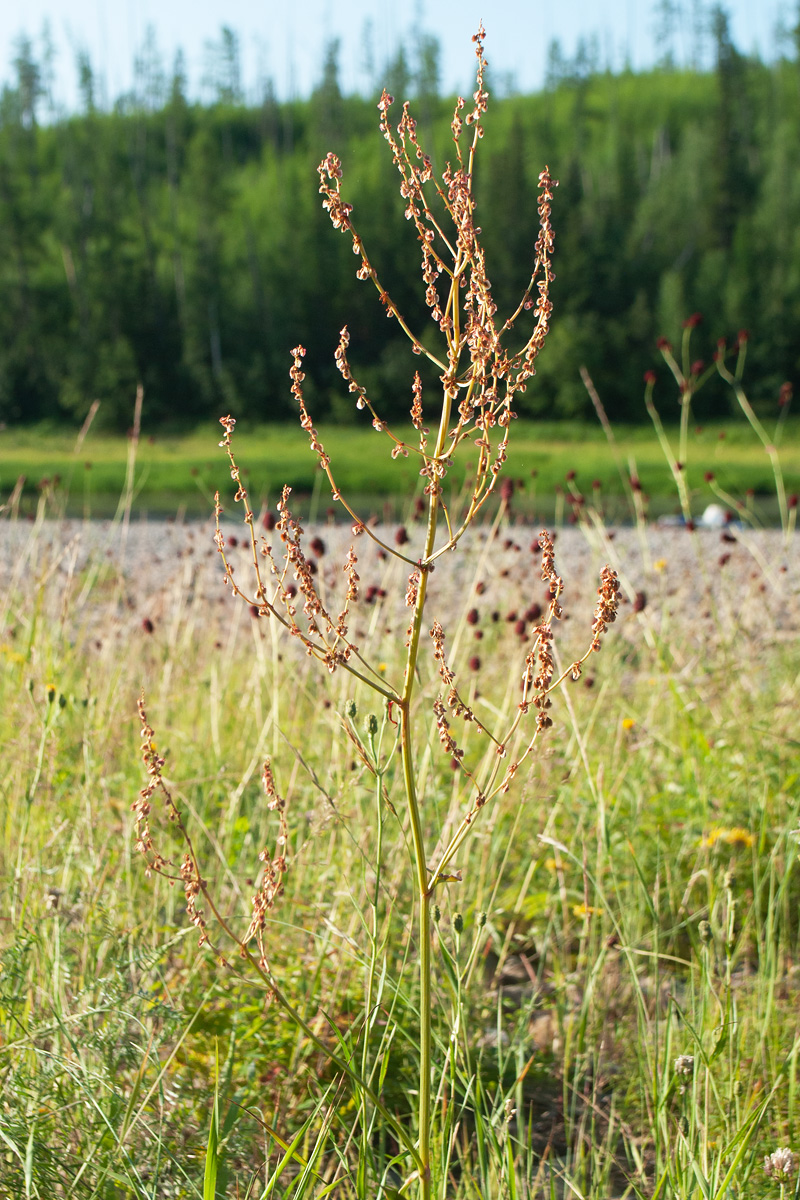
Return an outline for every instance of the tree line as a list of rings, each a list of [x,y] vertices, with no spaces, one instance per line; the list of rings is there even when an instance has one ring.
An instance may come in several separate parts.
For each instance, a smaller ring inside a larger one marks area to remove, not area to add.
[[[0,420],[8,423],[81,418],[96,398],[106,425],[125,428],[138,381],[144,384],[146,421],[177,424],[233,412],[258,421],[289,417],[289,350],[304,343],[309,404],[317,419],[353,420],[357,415],[332,361],[340,327],[347,322],[359,379],[390,417],[407,412],[415,359],[396,323],[387,320],[371,286],[357,281],[349,241],[334,233],[318,199],[316,165],[332,149],[344,164],[343,190],[372,259],[412,327],[426,343],[438,334],[424,303],[417,245],[378,126],[377,96],[345,95],[340,87],[337,43],[329,45],[317,87],[309,97],[280,102],[267,84],[259,104],[245,102],[238,73],[235,35],[225,30],[215,58],[213,96],[204,104],[190,100],[180,57],[168,78],[144,54],[137,75],[139,87],[106,112],[97,104],[91,63],[80,59],[81,112],[42,119],[46,69],[21,41],[13,80],[0,95]],[[732,42],[727,15],[717,6],[711,13],[712,66],[680,70],[669,58],[647,73],[603,70],[583,46],[573,60],[552,47],[547,87],[540,93],[492,98],[479,158],[476,187],[489,273],[501,309],[512,307],[527,282],[537,233],[536,180],[545,161],[560,183],[554,207],[556,242],[553,327],[522,415],[570,418],[591,411],[578,369],[585,363],[616,420],[642,417],[642,373],[654,365],[656,337],[678,338],[689,315],[704,314],[692,344],[698,358],[710,359],[717,341],[747,327],[753,396],[763,407],[775,406],[782,382],[798,378],[800,354],[800,33],[774,63],[743,55]],[[398,101],[410,95],[436,168],[447,162],[452,99],[440,94],[437,43],[423,37],[387,67],[386,82]],[[712,385],[698,398],[707,415],[724,414],[728,396]]]

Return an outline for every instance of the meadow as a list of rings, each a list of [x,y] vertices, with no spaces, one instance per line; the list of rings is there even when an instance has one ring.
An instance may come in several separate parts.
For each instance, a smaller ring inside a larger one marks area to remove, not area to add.
[[[266,931],[277,974],[322,1042],[380,1062],[384,1102],[401,1112],[414,1085],[418,1002],[405,821],[392,765],[376,812],[375,780],[358,745],[375,702],[346,675],[321,676],[310,659],[225,593],[211,524],[69,522],[41,520],[6,520],[1,535],[9,568],[2,598],[3,906],[0,1195],[101,1197],[359,1195],[357,1109],[351,1090],[315,1044],[292,1028],[257,977],[198,948],[181,889],[148,877],[133,844],[131,807],[144,780],[135,703],[143,687],[169,778],[227,914],[245,919],[261,847],[275,840],[276,823],[257,780],[268,753],[286,799],[288,873]],[[725,533],[644,527],[614,531],[591,519],[557,534],[556,553],[565,581],[564,661],[586,637],[600,560],[616,563],[628,602],[589,673],[554,698],[555,726],[510,795],[497,797],[440,895],[434,938],[434,1052],[439,1112],[452,1112],[445,1196],[769,1196],[780,1187],[763,1173],[763,1156],[797,1141],[798,831],[797,715],[800,575],[796,545],[779,531]],[[480,527],[458,563],[444,562],[429,601],[462,641],[466,695],[481,714],[514,710],[526,640],[546,599],[532,527],[512,510]],[[401,670],[403,567],[364,550],[357,636],[389,680]],[[431,723],[418,755],[429,832],[453,823],[464,801],[459,778]],[[330,522],[317,527],[323,585],[335,593],[350,529]],[[379,969],[378,1019],[364,1025],[364,971],[372,956]],[[244,573],[249,555],[241,526],[222,516],[230,560]],[[389,1130],[371,1127],[371,1154],[384,1168],[396,1148]],[[204,1191],[213,1113],[217,1111],[215,1192]],[[435,663],[421,662],[423,714],[436,691]],[[410,511],[405,528],[413,542],[421,532]]]
[[[669,512],[679,506],[670,469],[651,425],[615,426],[616,460],[599,423],[519,421],[509,448],[508,474],[522,481],[517,503],[530,519],[555,517],[558,493],[568,496],[558,508],[568,510],[570,489],[589,495],[614,519],[631,520],[629,477],[638,477],[654,514]],[[0,493],[6,501],[21,477],[18,512],[33,514],[42,492],[49,492],[50,511],[101,518],[113,516],[125,487],[130,440],[90,430],[75,448],[79,431],[34,425],[0,432]],[[234,492],[213,457],[219,433],[210,425],[171,436],[144,424],[137,449],[132,511],[159,517],[181,514],[203,519],[210,511],[217,488],[230,498]],[[692,427],[686,474],[698,508],[717,500],[706,476],[710,471],[724,490],[740,498],[754,492],[763,520],[774,521],[774,476],[768,460],[740,412],[727,421]],[[241,423],[248,442],[247,486],[264,502],[274,501],[285,483],[293,487],[306,514],[323,518],[328,505],[321,475],[302,430],[295,425],[253,426]],[[320,425],[318,432],[335,460],[341,487],[371,508],[388,503],[396,516],[420,489],[418,472],[409,460],[389,466],[375,451],[374,432],[367,420],[354,425]],[[787,492],[800,492],[800,419],[791,416],[779,422],[778,439]],[[470,471],[469,455],[455,461],[447,482],[460,491]],[[665,413],[678,404],[665,386],[662,402]],[[409,442],[414,430],[399,426],[396,434]],[[772,420],[764,418],[771,434],[780,409]],[[678,430],[668,430],[677,444]]]
[[[434,404],[418,374],[410,381],[410,431],[389,428],[352,372],[344,328],[334,359],[352,401],[371,418],[370,447],[350,429],[318,430],[306,402],[303,346],[292,350],[291,391],[310,468],[294,466],[300,436],[235,428],[228,415],[207,442],[151,437],[141,425],[142,388],[124,453],[88,429],[53,456],[39,434],[9,431],[0,537],[7,566],[0,595],[0,822],[0,1197],[153,1200],[163,1197],[344,1200],[757,1200],[798,1194],[798,1066],[800,557],[797,552],[796,428],[788,418],[791,387],[781,387],[773,434],[752,407],[743,383],[748,334],[703,366],[689,351],[697,316],[684,320],[680,350],[660,349],[674,382],[676,429],[650,371],[643,396],[655,436],[611,430],[599,396],[600,433],[518,425],[513,407],[532,381],[550,327],[553,178],[540,171],[534,272],[514,314],[499,324],[475,219],[473,167],[487,104],[482,27],[475,36],[476,92],[453,115],[454,162],[428,202],[432,171],[406,107],[394,132],[384,91],[379,116],[421,250],[426,302],[442,336],[435,352],[413,333],[371,264],[341,192],[342,164],[329,153],[318,168],[323,204],[386,310],[442,381]],[[692,431],[692,397],[714,372],[729,389],[738,417],[729,427]],[[144,491],[204,499],[205,519],[154,519]],[[669,524],[653,522],[648,490],[681,516]],[[45,474],[31,502],[21,478],[34,462]],[[113,516],[100,520],[96,498],[117,488]],[[709,500],[718,502],[715,528],[697,521]]]

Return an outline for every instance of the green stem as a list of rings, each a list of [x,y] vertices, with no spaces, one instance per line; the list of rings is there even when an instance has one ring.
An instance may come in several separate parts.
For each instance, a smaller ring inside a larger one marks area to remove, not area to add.
[[[421,818],[415,783],[411,740],[410,697],[413,690],[414,668],[417,653],[426,575],[423,573],[415,615],[416,639],[412,638],[409,648],[407,683],[401,704],[401,751],[404,779],[410,822],[420,904],[419,931],[420,1031],[419,1040],[420,1064],[418,1110],[421,1200],[429,1200],[431,1180],[430,1169],[431,1068],[431,920],[430,897]]]
[[[383,772],[378,769],[378,757],[375,752],[374,739],[370,742],[375,766],[376,801],[377,817],[377,841],[375,871],[375,886],[372,904],[372,924],[370,952],[366,996],[366,1005],[363,1037],[361,1077],[369,1083],[371,1078],[369,1063],[369,1041],[374,1018],[373,1014],[375,979],[377,965],[379,920],[378,908],[380,896],[383,832]],[[362,1134],[366,1151],[368,1147],[370,1127],[370,1117],[367,1094],[362,1091]]]
[[[411,625],[403,689],[400,704],[401,726],[401,755],[420,905],[419,929],[420,965],[420,1068],[418,1106],[420,1177],[420,1200],[431,1200],[430,1143],[431,1105],[431,900],[419,801],[417,796],[413,757],[411,717],[411,701],[413,696],[421,630],[427,590],[427,584],[438,519],[439,499],[438,480],[432,476],[428,520],[423,553],[420,559],[420,577]],[[433,461],[443,453],[450,419],[453,394],[445,383],[441,417]]]
[[[17,918],[17,902],[22,899],[23,854],[29,826],[32,807],[43,771],[45,751],[53,720],[53,715],[57,708],[57,701],[49,701],[43,724],[33,778],[27,791],[25,799],[25,806],[22,816],[22,822],[18,837],[17,857],[11,903],[11,919],[14,923]]]

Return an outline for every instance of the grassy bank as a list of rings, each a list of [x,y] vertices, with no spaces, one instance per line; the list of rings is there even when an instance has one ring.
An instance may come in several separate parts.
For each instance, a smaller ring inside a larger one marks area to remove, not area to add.
[[[613,517],[629,515],[625,494],[630,475],[636,475],[659,512],[675,506],[673,478],[651,427],[622,427],[615,430],[616,456],[599,425],[516,422],[509,457],[509,473],[523,483],[516,504],[530,515],[553,515],[558,491],[569,492],[568,473],[575,472],[573,488],[590,497],[597,482]],[[89,435],[75,453],[75,433],[32,428],[5,430],[0,434],[0,496],[5,502],[21,476],[25,477],[21,499],[24,509],[31,510],[44,486],[54,486],[57,503],[71,513],[105,516],[113,512],[124,489],[129,445],[125,438]],[[137,448],[133,504],[136,511],[171,514],[181,507],[191,515],[208,514],[215,489],[232,492],[218,447],[220,429],[211,425],[180,436],[167,436],[145,429]],[[758,497],[774,495],[774,480],[769,460],[744,420],[732,421],[693,431],[686,472],[698,512],[716,497],[705,475],[712,471],[719,486],[741,500],[750,489]],[[359,427],[320,427],[320,436],[336,465],[337,482],[347,494],[367,497],[374,505],[399,493],[411,498],[421,485],[413,457],[390,464],[385,446],[367,424]],[[253,495],[274,503],[284,482],[310,498],[321,481],[304,432],[294,425],[249,428],[244,474]],[[779,444],[788,492],[800,491],[800,419],[790,419],[783,427]],[[451,469],[450,485],[457,489],[463,485],[468,454]],[[397,430],[398,437],[413,442],[412,430]],[[322,513],[330,502],[324,491],[317,506]]]

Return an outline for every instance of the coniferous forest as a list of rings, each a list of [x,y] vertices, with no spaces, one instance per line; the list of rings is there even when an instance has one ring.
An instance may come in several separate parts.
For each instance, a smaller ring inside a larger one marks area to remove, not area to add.
[[[0,420],[11,423],[82,418],[97,397],[107,427],[126,428],[137,382],[143,382],[146,418],[180,425],[232,410],[254,420],[279,420],[290,415],[289,352],[299,341],[306,345],[307,397],[317,419],[352,420],[352,404],[332,361],[340,327],[347,321],[359,378],[390,416],[408,411],[414,359],[397,324],[386,320],[371,285],[357,282],[349,241],[333,232],[317,191],[317,163],[331,149],[344,165],[343,193],[383,280],[423,340],[436,332],[425,305],[413,225],[406,222],[388,149],[379,134],[375,95],[342,94],[336,42],[330,45],[311,96],[279,103],[268,83],[258,104],[245,101],[239,80],[236,36],[222,30],[212,93],[203,103],[190,99],[180,57],[169,75],[160,70],[154,46],[137,61],[137,87],[110,107],[98,104],[91,63],[79,59],[81,112],[47,115],[45,68],[24,39],[0,102]],[[769,64],[743,54],[734,46],[724,9],[709,14],[713,60],[706,70],[678,68],[669,61],[646,73],[604,71],[584,49],[571,61],[552,48],[547,88],[535,95],[492,95],[476,183],[489,272],[499,306],[511,306],[527,282],[537,232],[536,179],[545,162],[560,183],[553,206],[556,243],[553,328],[523,415],[573,418],[591,411],[578,369],[586,363],[615,420],[642,417],[642,373],[656,364],[656,337],[676,338],[690,313],[704,315],[692,347],[708,361],[719,338],[750,330],[748,376],[754,401],[773,408],[783,380],[797,380],[800,365],[800,34]],[[423,37],[412,55],[400,51],[382,79],[397,99],[410,98],[437,168],[445,166],[453,99],[440,93],[437,44]],[[730,400],[712,385],[697,400],[699,415],[724,415]]]

